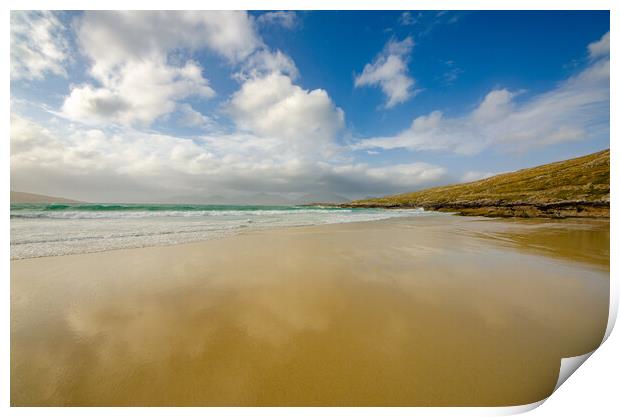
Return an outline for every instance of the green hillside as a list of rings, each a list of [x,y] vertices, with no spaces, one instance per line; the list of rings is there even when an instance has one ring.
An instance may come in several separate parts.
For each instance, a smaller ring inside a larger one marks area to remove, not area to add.
[[[390,208],[421,207],[432,210],[453,211],[466,215],[479,215],[505,217],[609,217],[610,177],[610,149],[581,157],[498,175],[485,179],[473,182],[432,188],[415,192],[364,200],[353,201],[346,207],[383,207]]]

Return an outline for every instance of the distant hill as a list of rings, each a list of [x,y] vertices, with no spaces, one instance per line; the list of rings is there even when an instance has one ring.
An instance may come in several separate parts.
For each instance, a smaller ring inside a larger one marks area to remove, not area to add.
[[[22,192],[14,191],[10,191],[10,199],[11,203],[81,203],[81,201],[64,198],[31,193]]]
[[[262,193],[258,193],[241,200],[238,204],[264,205],[289,205],[293,204],[290,200],[286,198],[279,195],[274,194]]]
[[[326,192],[324,193],[315,193],[307,194],[297,199],[296,202],[298,204],[308,204],[329,203],[333,204],[344,203],[350,202],[351,200],[343,196],[333,193]]]
[[[163,203],[184,204],[201,204],[224,205],[291,205],[295,203],[282,196],[275,194],[259,193],[248,195],[229,196],[217,195],[197,195],[175,196],[169,198],[161,199],[157,202]]]
[[[603,151],[581,157],[498,175],[474,182],[432,188],[416,192],[363,200],[354,201],[343,206],[351,207],[383,207],[387,208],[410,207],[422,207],[426,209],[456,212],[465,215],[481,215],[493,217],[609,217],[610,195],[610,150]]]
[[[318,192],[304,195],[298,198],[288,198],[279,194],[263,193],[258,193],[247,195],[233,196],[211,195],[202,196],[198,195],[180,196],[171,197],[160,202],[169,203],[210,204],[233,205],[291,205],[318,204],[322,203],[329,204],[335,204],[346,203],[351,200],[335,193],[325,192]]]

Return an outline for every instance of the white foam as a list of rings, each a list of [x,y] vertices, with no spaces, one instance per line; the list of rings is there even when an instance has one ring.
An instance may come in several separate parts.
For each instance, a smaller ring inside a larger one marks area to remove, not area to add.
[[[129,248],[185,243],[222,237],[252,229],[372,221],[396,217],[442,215],[418,210],[389,210],[371,209],[367,210],[303,209],[287,210],[258,209],[254,210],[156,211],[73,211],[45,212],[44,216],[39,213],[22,210],[11,215],[11,259],[19,259],[44,256],[51,256]]]

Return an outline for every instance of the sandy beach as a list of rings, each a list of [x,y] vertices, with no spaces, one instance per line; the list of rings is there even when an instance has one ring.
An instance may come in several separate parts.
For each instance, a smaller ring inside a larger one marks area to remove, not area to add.
[[[392,219],[372,222],[261,230],[206,242],[11,261],[11,404],[17,406],[207,405],[384,406],[507,406],[535,402],[549,395],[556,384],[561,358],[584,354],[598,347],[607,324],[609,289],[609,221],[583,220],[497,220],[448,216]]]

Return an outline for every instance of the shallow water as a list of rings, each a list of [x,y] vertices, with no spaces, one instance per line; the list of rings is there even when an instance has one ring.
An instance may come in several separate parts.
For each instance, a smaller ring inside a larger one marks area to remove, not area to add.
[[[562,357],[581,355],[597,347],[606,327],[609,292],[609,223],[565,222],[512,222],[447,216],[393,219],[385,221],[258,231],[215,241],[171,246],[11,261],[11,404],[16,405],[515,405],[538,401],[553,391]],[[588,257],[570,255],[590,251]]]
[[[358,222],[410,216],[445,216],[445,214],[418,210],[348,209],[312,206],[258,206],[151,204],[27,204],[11,204],[11,259],[18,259],[95,252],[118,249],[178,244],[220,238],[251,230],[280,227]]]

